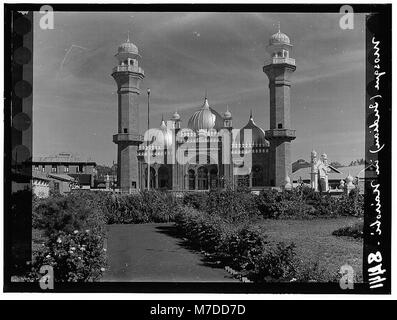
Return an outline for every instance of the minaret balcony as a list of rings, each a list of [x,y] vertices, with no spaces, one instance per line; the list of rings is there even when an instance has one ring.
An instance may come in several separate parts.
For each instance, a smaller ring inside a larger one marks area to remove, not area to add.
[[[267,65],[278,64],[287,64],[295,66],[295,59],[287,57],[274,57],[265,61],[264,65],[267,66]]]
[[[118,72],[130,72],[139,73],[144,75],[144,70],[140,67],[132,65],[119,65],[113,68],[113,73]]]
[[[113,142],[117,144],[117,143],[121,143],[128,142],[138,144],[142,143],[144,140],[144,139],[143,135],[137,134],[123,133],[120,133],[113,135]]]
[[[265,138],[268,140],[277,139],[294,140],[296,137],[296,130],[286,129],[270,129],[265,132]]]

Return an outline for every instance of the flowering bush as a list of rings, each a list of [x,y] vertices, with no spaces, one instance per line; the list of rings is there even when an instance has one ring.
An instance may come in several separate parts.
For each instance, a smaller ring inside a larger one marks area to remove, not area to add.
[[[56,236],[52,237],[44,244],[42,249],[37,254],[33,263],[33,277],[40,278],[41,276],[39,273],[40,267],[46,265],[52,266],[54,271],[54,282],[66,282],[93,281],[99,279],[105,270],[106,262],[106,257],[103,236],[100,232],[89,230],[81,231],[76,230],[71,233],[61,231]]]

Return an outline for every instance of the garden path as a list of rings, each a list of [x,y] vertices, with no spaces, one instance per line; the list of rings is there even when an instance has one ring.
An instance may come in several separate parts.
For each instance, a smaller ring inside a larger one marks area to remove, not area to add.
[[[204,255],[190,250],[183,245],[183,241],[179,239],[173,234],[175,231],[172,223],[149,223],[151,224],[111,225],[108,226],[107,252],[108,256],[108,269],[102,281],[130,281],[143,282],[150,281],[173,282],[235,282],[239,280],[232,279],[231,275],[221,268],[212,266],[205,262]]]

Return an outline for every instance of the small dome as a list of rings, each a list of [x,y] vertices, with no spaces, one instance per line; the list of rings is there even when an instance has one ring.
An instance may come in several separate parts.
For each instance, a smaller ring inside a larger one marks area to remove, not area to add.
[[[278,32],[272,35],[269,41],[270,46],[271,45],[276,44],[290,44],[290,39],[287,35],[283,33],[279,30]]]
[[[178,112],[176,110],[172,117],[172,120],[177,121],[175,120],[180,120],[180,116]]]
[[[257,145],[263,145],[267,147],[271,145],[269,143],[265,138],[265,132],[259,127],[255,124],[252,115],[251,115],[249,120],[246,126],[243,127],[240,131],[240,143],[242,144],[246,143],[244,141],[244,129],[251,129],[252,131],[252,144]]]
[[[227,109],[223,115],[224,117],[224,119],[231,119],[232,117],[232,115],[227,106]]]
[[[191,116],[188,122],[188,128],[195,131],[204,130],[209,130],[213,129],[218,130],[222,129],[223,125],[223,120],[219,113],[217,112],[209,106],[207,98],[206,97],[203,106]]]

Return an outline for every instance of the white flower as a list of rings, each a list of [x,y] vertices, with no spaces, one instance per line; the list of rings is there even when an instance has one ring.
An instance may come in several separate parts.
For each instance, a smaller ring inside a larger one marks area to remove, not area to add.
[[[103,251],[106,252],[108,250],[105,248],[103,248]]]
[[[74,247],[69,248],[74,251],[75,250],[77,249]]]
[[[69,251],[70,255],[71,254],[75,253],[73,251]]]
[[[101,267],[103,268],[99,269],[103,272],[105,271],[105,268]]]
[[[77,234],[79,231],[78,230],[74,230],[74,234]]]
[[[88,233],[89,233],[89,229],[86,229],[85,232]]]
[[[59,237],[57,240],[58,243],[61,243],[62,241]]]
[[[51,256],[49,255],[47,255],[46,258],[51,258]]]

